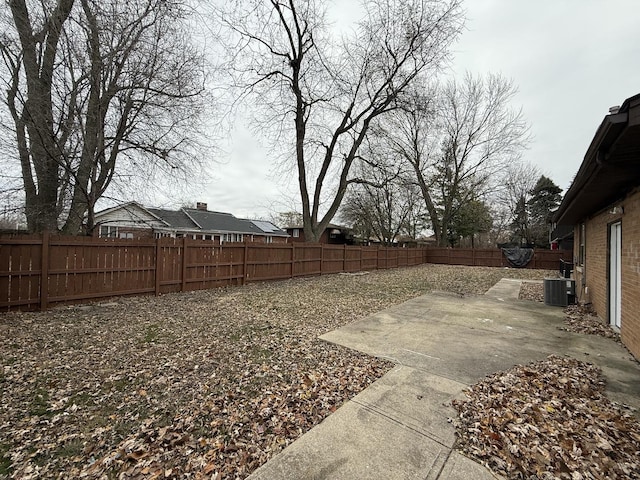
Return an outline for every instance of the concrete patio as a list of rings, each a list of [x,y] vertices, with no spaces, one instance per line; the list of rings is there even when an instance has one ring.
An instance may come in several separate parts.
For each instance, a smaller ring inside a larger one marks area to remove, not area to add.
[[[314,479],[489,479],[496,478],[488,469],[458,453],[454,448],[455,430],[449,419],[456,415],[450,404],[451,399],[464,396],[463,389],[490,374],[520,364],[540,360],[551,354],[566,355],[595,364],[602,368],[607,381],[607,394],[613,400],[640,408],[640,366],[622,346],[609,339],[559,330],[564,318],[562,309],[517,299],[521,281],[504,279],[482,296],[465,297],[436,292],[413,299],[323,335],[321,339],[393,361],[396,367],[252,474],[249,479]]]

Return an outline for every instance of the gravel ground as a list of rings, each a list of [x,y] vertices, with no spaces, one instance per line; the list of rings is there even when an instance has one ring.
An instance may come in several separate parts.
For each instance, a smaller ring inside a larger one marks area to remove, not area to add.
[[[358,275],[335,275],[155,297],[133,297],[92,304],[59,308],[45,312],[0,314],[0,478],[243,478],[386,372],[392,364],[317,340],[317,336],[366,315],[436,289],[464,294],[482,294],[501,278],[543,279],[549,271],[429,265]]]

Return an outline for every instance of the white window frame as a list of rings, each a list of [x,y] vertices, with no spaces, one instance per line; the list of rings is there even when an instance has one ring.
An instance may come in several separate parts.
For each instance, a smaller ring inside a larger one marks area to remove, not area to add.
[[[100,228],[99,234],[99,238],[118,238],[118,228],[117,226],[109,225],[101,225]],[[102,233],[106,231],[106,234]]]
[[[298,228],[294,228],[292,233],[294,238],[298,238],[299,237],[299,233],[300,233]]]
[[[234,243],[243,242],[244,236],[243,234],[237,233],[226,233],[224,234],[223,234],[221,239],[221,243]]]

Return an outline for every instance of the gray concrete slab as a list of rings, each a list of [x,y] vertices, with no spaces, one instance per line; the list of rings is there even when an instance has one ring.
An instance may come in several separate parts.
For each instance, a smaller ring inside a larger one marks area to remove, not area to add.
[[[400,364],[415,367],[461,383],[470,384],[493,372],[524,363],[540,360],[551,354],[566,355],[596,364],[602,369],[607,381],[607,391],[612,399],[640,408],[640,371],[637,363],[624,347],[609,339],[593,335],[579,334],[562,331],[564,315],[562,309],[528,301],[511,300],[501,301],[488,296],[466,297],[440,293],[422,296],[368,317],[322,336],[325,340],[374,355],[391,359]]]
[[[453,450],[447,460],[443,469],[438,478],[440,480],[464,480],[487,479],[489,478],[500,479],[505,477],[494,475],[486,468],[482,465],[466,457],[454,450]]]
[[[254,472],[249,478],[269,480],[372,479],[408,479],[423,480],[427,478],[438,478],[450,453],[451,449],[426,435],[392,418],[355,401],[347,403],[313,429],[308,432],[273,459]]]
[[[503,279],[497,283],[484,294],[500,301],[503,301],[511,299],[518,299],[521,285],[522,281],[517,279]]]
[[[462,396],[463,388],[494,372],[544,358],[551,354],[568,355],[601,366],[607,382],[607,392],[612,399],[640,409],[640,366],[621,345],[601,337],[560,331],[564,316],[561,308],[516,299],[520,282],[504,279],[485,295],[468,297],[443,293],[433,293],[413,299],[323,335],[322,339],[393,361],[399,365],[251,475],[250,479],[430,479],[497,479],[488,469],[454,451],[454,429],[447,419],[455,415],[449,400]]]
[[[371,411],[376,412],[410,429],[418,432],[448,447],[452,447],[455,441],[455,436],[448,419],[455,415],[454,409],[446,404],[467,385],[417,369],[400,365],[355,397],[352,401]]]

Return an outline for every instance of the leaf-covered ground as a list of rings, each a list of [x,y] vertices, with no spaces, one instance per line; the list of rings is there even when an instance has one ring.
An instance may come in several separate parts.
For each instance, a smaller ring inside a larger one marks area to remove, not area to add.
[[[620,334],[612,329],[612,327],[599,318],[590,308],[578,305],[571,305],[565,308],[565,325],[562,330],[578,333],[583,333],[601,336],[612,339],[621,344]]]
[[[612,402],[604,394],[604,383],[600,370],[593,365],[566,357],[550,356],[545,360],[497,373],[468,388],[466,401],[454,400],[453,404],[459,413],[456,423],[459,446],[462,451],[510,479],[565,479],[570,480],[603,479],[640,479],[640,424],[631,412]]]
[[[565,325],[559,328],[562,330],[577,333],[581,333],[601,336],[612,339],[621,344],[619,333],[615,331],[606,323],[589,307],[578,305],[569,305],[564,309],[565,317]],[[544,287],[542,283],[538,282],[522,282],[521,288],[519,294],[519,299],[535,301],[540,302],[544,302]]]
[[[40,312],[0,314],[0,478],[230,478],[243,478],[391,368],[391,364],[318,340],[317,336],[364,316],[434,289],[480,295],[503,277],[542,279],[548,271],[429,265],[360,275],[336,275],[154,297],[134,297]]]
[[[519,299],[523,300],[527,300],[539,302],[544,302],[544,288],[543,283],[539,282],[522,282],[519,294]]]

